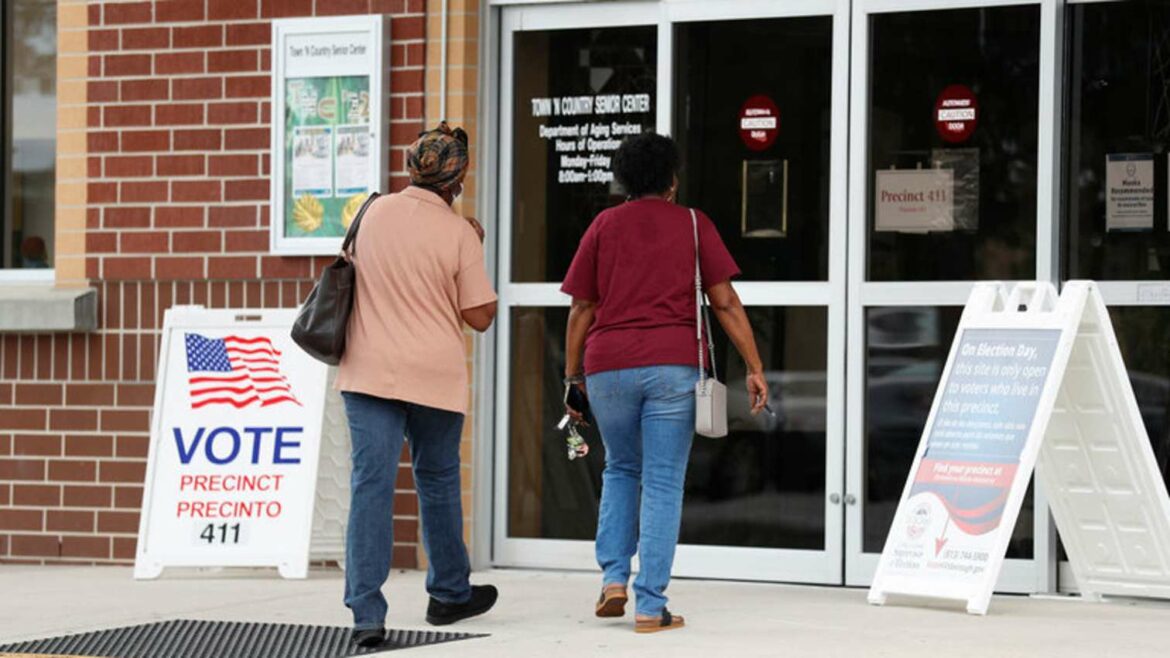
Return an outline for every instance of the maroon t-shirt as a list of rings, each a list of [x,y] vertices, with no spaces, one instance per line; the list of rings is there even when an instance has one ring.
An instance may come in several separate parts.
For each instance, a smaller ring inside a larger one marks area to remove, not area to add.
[[[595,319],[586,339],[585,374],[653,365],[698,365],[694,279],[695,251],[690,209],[655,197],[625,203],[602,212],[595,218],[583,237],[560,290],[578,299],[597,302]],[[741,273],[709,218],[697,210],[700,250],[700,265],[704,290]]]

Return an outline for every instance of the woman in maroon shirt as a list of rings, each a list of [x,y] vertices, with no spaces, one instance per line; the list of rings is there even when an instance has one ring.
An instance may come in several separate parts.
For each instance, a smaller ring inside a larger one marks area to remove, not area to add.
[[[566,338],[566,384],[587,393],[607,451],[595,553],[603,572],[602,594],[595,611],[599,617],[623,616],[632,557],[637,551],[641,569],[635,583],[637,633],[683,627],[683,618],[667,611],[665,598],[679,532],[684,481],[695,422],[695,384],[699,378],[695,298],[695,242],[691,211],[674,203],[680,155],[673,140],[649,132],[625,140],[614,156],[613,172],[630,200],[599,214],[584,235],[561,290],[573,297]],[[729,280],[740,272],[710,219],[697,210],[701,280],[716,316],[747,364],[747,386],[754,414],[762,410],[768,393],[750,322]]]

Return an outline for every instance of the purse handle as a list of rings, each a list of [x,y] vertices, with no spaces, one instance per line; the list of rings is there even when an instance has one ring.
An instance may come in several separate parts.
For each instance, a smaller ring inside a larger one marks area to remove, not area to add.
[[[341,256],[349,260],[352,256],[351,250],[355,245],[357,234],[363,217],[371,203],[380,196],[380,192],[374,191],[368,197],[359,210],[356,216],[350,226],[344,238],[341,250]]]
[[[698,361],[700,372],[700,382],[705,381],[707,370],[705,366],[703,355],[703,338],[704,328],[706,328],[712,378],[718,379],[715,361],[713,336],[711,331],[707,306],[704,302],[705,296],[702,289],[702,283],[700,261],[699,235],[697,225],[697,216],[693,207],[690,211],[694,235],[695,255],[696,322],[698,349]]]

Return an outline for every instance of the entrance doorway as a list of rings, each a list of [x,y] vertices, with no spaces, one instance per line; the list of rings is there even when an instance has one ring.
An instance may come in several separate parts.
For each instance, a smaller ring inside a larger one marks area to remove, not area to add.
[[[1038,240],[1040,218],[1049,216],[1043,181],[1052,179],[1052,158],[1042,157],[1042,139],[1050,147],[1053,134],[1041,130],[1041,89],[1053,83],[1041,60],[1042,3],[854,1],[851,74],[849,288],[847,489],[859,502],[846,509],[846,584],[867,585],[871,581],[905,482],[972,282],[980,280],[1051,280],[1052,245]],[[1047,511],[1028,493],[1009,547],[998,590],[1027,592],[1050,588],[1036,559],[1052,549]]]
[[[1053,279],[1053,244],[1036,236],[1050,234],[1053,131],[1038,119],[1054,109],[1039,92],[1055,75],[1041,60],[1041,34],[1055,35],[1049,4],[902,0],[702,1],[510,5],[500,12],[498,271],[501,306],[497,343],[492,561],[501,566],[591,569],[604,454],[596,432],[586,460],[567,461],[560,431],[564,331],[570,300],[558,290],[582,234],[598,211],[624,201],[607,172],[620,135],[649,129],[675,136],[684,157],[679,202],[703,209],[714,221],[744,274],[735,284],[752,320],[771,387],[776,418],[749,417],[742,387],[743,365],[724,335],[716,333],[720,369],[730,387],[730,437],[696,440],[687,477],[677,576],[861,585],[871,580],[964,302],[974,280]],[[1028,499],[999,586],[1006,591],[1044,590],[1054,548],[1043,503]],[[918,185],[947,176],[953,209],[947,221],[919,226],[874,202],[883,188],[905,181]],[[952,98],[974,102],[977,114],[965,135],[943,135],[935,105]]]
[[[597,212],[624,199],[607,175],[617,133],[648,129],[676,135],[685,162],[679,199],[710,214],[744,274],[736,285],[753,323],[774,397],[775,418],[751,417],[742,385],[744,366],[725,335],[716,330],[716,353],[730,388],[730,437],[696,442],[688,472],[676,575],[833,584],[842,582],[843,525],[845,273],[844,201],[848,15],[846,2],[749,3],[716,1],[699,3],[634,3],[506,8],[502,16],[500,259],[501,322],[497,364],[497,475],[494,562],[505,565],[590,569],[604,454],[599,437],[590,435],[591,451],[585,461],[567,461],[559,421],[564,331],[569,300],[557,290],[582,234]],[[763,140],[752,135],[750,118],[765,117]]]

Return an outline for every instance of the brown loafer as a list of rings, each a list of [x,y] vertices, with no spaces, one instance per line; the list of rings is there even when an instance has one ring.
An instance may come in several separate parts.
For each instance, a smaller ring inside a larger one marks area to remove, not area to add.
[[[595,613],[597,617],[619,617],[624,616],[625,608],[628,598],[626,587],[616,583],[603,586],[601,594],[595,608]]]
[[[685,626],[685,619],[681,616],[672,614],[668,610],[664,609],[660,617],[649,617],[637,616],[635,624],[635,633],[652,633],[681,628]]]

